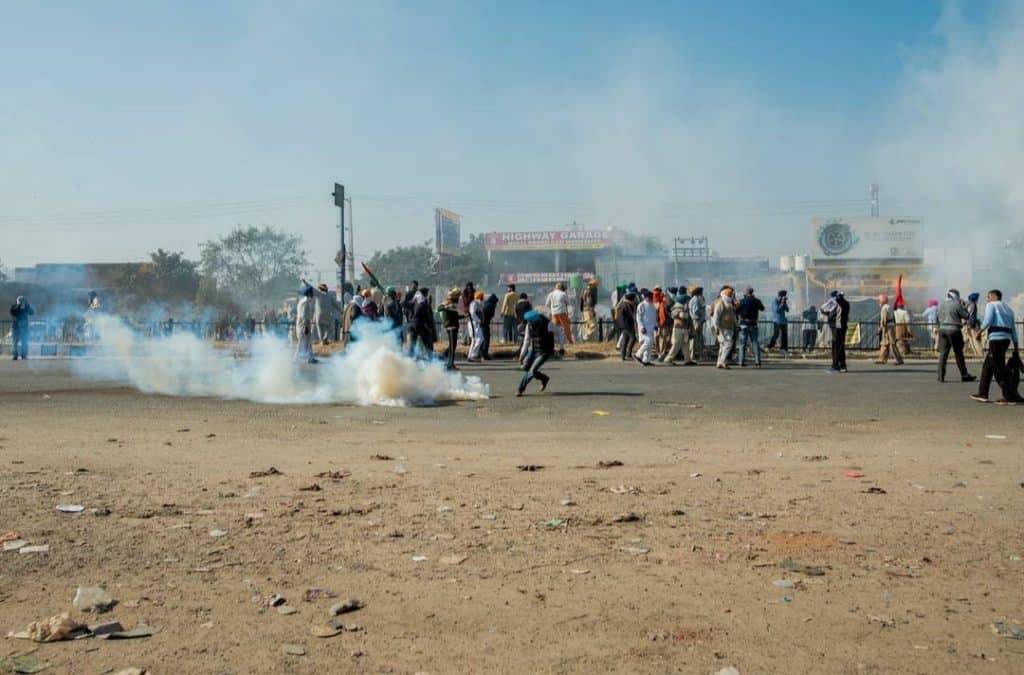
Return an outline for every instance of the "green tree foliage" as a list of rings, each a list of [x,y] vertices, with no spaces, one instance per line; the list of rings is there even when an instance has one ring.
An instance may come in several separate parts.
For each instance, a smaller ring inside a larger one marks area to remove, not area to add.
[[[122,277],[117,286],[118,293],[129,306],[139,307],[152,303],[170,304],[189,303],[193,301],[199,288],[200,279],[197,269],[197,263],[186,258],[182,252],[169,252],[161,248],[150,254],[150,261],[142,264]]]
[[[250,308],[276,303],[281,297],[294,294],[300,278],[308,264],[308,252],[304,250],[301,236],[288,234],[272,227],[240,226],[224,237],[210,240],[200,245],[200,271],[204,278],[214,281],[216,291],[200,289],[202,295],[219,298],[228,293],[243,307]]]
[[[488,265],[483,235],[472,235],[459,251],[440,257],[435,254],[431,240],[419,245],[393,248],[387,251],[376,251],[366,264],[383,284],[402,288],[412,280],[418,280],[420,285],[437,289],[441,285],[461,285],[469,280],[482,285],[488,270]],[[369,285],[369,280],[364,276],[359,283],[365,287]]]

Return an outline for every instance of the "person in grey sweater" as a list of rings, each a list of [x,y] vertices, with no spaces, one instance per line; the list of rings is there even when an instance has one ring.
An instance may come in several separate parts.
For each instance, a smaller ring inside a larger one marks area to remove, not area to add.
[[[955,360],[963,382],[975,381],[976,377],[968,373],[964,355],[964,340],[962,330],[964,323],[969,319],[969,314],[960,297],[958,290],[950,289],[947,293],[946,299],[939,304],[937,312],[939,356],[938,365],[938,382],[944,382],[950,349],[954,351]]]

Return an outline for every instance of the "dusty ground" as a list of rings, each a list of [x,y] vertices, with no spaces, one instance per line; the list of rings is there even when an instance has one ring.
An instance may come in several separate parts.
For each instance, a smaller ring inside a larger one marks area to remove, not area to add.
[[[416,409],[259,405],[241,401],[168,398],[72,381],[65,361],[15,363],[0,361],[0,533],[13,529],[32,544],[50,544],[49,555],[0,552],[0,628],[5,632],[62,611],[95,622],[70,607],[77,585],[102,584],[120,603],[105,617],[161,629],[150,639],[41,644],[4,639],[2,655],[32,649],[57,672],[95,673],[141,665],[155,673],[344,672],[712,672],[734,665],[743,673],[1019,673],[1024,671],[1024,642],[993,635],[993,621],[1024,623],[1024,479],[1023,410],[969,402],[970,385],[937,383],[929,366],[882,367],[860,362],[845,376],[827,375],[822,365],[803,362],[725,373],[709,368],[647,368],[612,361],[555,363],[551,392],[513,399],[516,373],[507,363],[467,368],[493,384],[493,400]],[[350,597],[363,599],[366,608],[341,618],[364,629],[325,639],[309,631],[327,620],[330,604]],[[298,611],[286,616],[253,601],[276,592]],[[822,577],[780,569],[784,559],[824,568]],[[330,588],[340,599],[302,600],[309,588]],[[87,510],[75,516],[54,510],[57,503],[81,503]],[[274,466],[284,475],[250,479],[250,472]],[[333,469],[350,474],[336,481],[315,474]],[[302,657],[283,653],[288,643],[305,647]],[[631,512],[639,522],[613,522]],[[623,466],[595,468],[614,459]]]

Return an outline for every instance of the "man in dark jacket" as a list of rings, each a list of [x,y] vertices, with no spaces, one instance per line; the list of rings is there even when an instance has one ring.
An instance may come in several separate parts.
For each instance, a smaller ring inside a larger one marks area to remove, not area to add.
[[[636,294],[628,291],[618,305],[617,326],[621,335],[621,357],[624,362],[631,358],[632,351],[637,342],[636,323],[636,313],[637,309]]]
[[[528,296],[525,292],[519,293],[519,299],[515,306],[515,315],[517,330],[521,336],[525,330],[525,314],[532,309],[532,303],[528,300]]]
[[[13,318],[12,337],[13,360],[18,360],[19,356],[23,360],[27,360],[29,335],[29,317],[33,315],[34,311],[24,296],[18,296],[15,304],[10,307],[10,314]]]
[[[846,299],[843,291],[838,290],[832,292],[829,300],[822,307],[827,313],[828,321],[832,334],[832,362],[831,371],[847,373],[846,352],[846,340],[850,311],[850,304]]]
[[[459,313],[460,293],[459,289],[452,289],[447,298],[447,302],[439,307],[442,318],[442,324],[447,336],[446,366],[447,370],[457,370],[455,359],[460,324],[459,319]]]
[[[758,324],[760,312],[766,311],[762,301],[755,296],[753,288],[747,287],[744,292],[744,297],[741,299],[736,313],[740,324],[739,355],[738,363],[742,367],[746,366],[745,361],[747,343],[751,343],[756,368],[761,368],[761,350],[759,342],[759,331]]]
[[[541,382],[541,393],[545,390],[550,380],[549,376],[541,372],[541,368],[554,353],[555,349],[555,332],[561,330],[559,326],[537,311],[531,310],[525,314],[526,327],[523,344],[520,353],[520,362],[525,373],[518,387],[517,396],[522,396],[531,380],[536,379]]]
[[[496,295],[492,293],[483,301],[483,320],[482,324],[483,340],[481,348],[481,358],[486,361],[491,359],[489,352],[491,340],[491,325],[497,310],[499,300]]]
[[[433,348],[436,340],[433,313],[428,296],[428,289],[424,288],[418,289],[412,301],[412,306],[407,325],[407,332],[409,336],[409,342],[408,353],[410,357],[416,357],[417,342],[422,342],[423,358],[430,359],[433,354]]]
[[[773,332],[768,345],[768,349],[774,349],[777,341],[784,356],[788,350],[788,320],[787,315],[789,311],[788,300],[788,295],[786,290],[780,290],[775,298],[771,301],[771,315],[773,326]]]

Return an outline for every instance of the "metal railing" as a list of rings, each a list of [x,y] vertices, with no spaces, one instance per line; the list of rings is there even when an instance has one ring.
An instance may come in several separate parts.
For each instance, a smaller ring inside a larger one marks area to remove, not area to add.
[[[272,335],[294,341],[294,323],[284,319],[272,322],[251,319],[206,321],[158,321],[125,319],[126,323],[141,337],[156,338],[188,333],[206,341],[241,342],[258,335]],[[88,324],[80,319],[51,320],[37,319],[29,322],[29,342],[32,353],[47,355],[75,355],[84,353],[95,339]],[[828,350],[831,344],[831,335],[827,324],[794,320],[786,325],[789,351]],[[877,320],[850,323],[847,334],[847,349],[852,350],[878,350],[880,345]],[[592,340],[584,341],[585,323],[578,319],[570,321],[574,343],[579,344],[609,343],[617,339],[618,331],[613,320],[606,317],[597,320]],[[922,321],[907,324],[912,338],[900,341],[900,347],[909,346],[911,353],[935,351],[935,329]],[[0,320],[0,353],[11,352],[13,320]],[[499,317],[490,323],[491,344],[496,345],[504,343],[504,321]],[[773,321],[759,321],[758,339],[763,348],[768,346],[774,330]],[[329,330],[331,341],[347,340],[340,321],[334,321]],[[704,323],[704,344],[714,350],[715,342],[709,325]],[[461,341],[469,342],[467,320],[462,318]],[[440,322],[436,322],[436,333],[440,342],[445,336]],[[1024,320],[1017,324],[1018,335],[1024,336]],[[517,329],[513,335],[517,342],[521,334]]]

